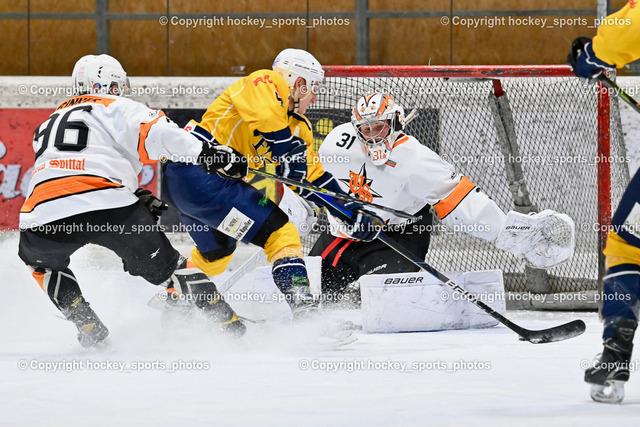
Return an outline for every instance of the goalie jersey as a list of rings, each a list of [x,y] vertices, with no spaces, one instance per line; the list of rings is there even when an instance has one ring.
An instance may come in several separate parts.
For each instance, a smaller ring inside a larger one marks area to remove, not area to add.
[[[410,135],[401,135],[397,138],[387,163],[376,167],[357,138],[356,133],[351,123],[345,123],[335,128],[329,133],[319,149],[319,154],[325,170],[333,175],[345,192],[367,202],[371,202],[414,214],[424,208],[427,204],[431,205],[444,224],[455,229],[462,225],[467,227],[461,228],[466,233],[489,240],[495,240],[505,220],[505,215],[500,208],[473,184],[468,178],[457,173],[452,165],[444,161],[435,153]],[[365,206],[374,212],[389,224],[401,224],[407,221],[392,214]]]
[[[138,176],[144,164],[166,158],[194,163],[202,149],[202,144],[167,118],[163,112],[151,109],[138,102],[123,97],[108,95],[81,95],[63,102],[47,120],[36,129],[33,143],[35,162],[26,200],[21,209],[20,229],[31,228],[81,213],[127,206],[137,202],[134,192],[138,187]]]

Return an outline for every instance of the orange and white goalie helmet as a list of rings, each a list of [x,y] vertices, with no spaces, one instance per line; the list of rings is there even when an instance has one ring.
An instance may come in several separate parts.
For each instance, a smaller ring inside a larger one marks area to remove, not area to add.
[[[387,161],[396,141],[403,131],[405,119],[404,109],[390,95],[382,93],[372,93],[363,96],[357,101],[352,113],[351,122],[355,129],[357,137],[364,145],[365,150],[375,165],[382,165]]]
[[[84,56],[77,61],[72,72],[73,95],[90,94],[108,94],[121,96],[130,93],[130,86],[127,74],[119,62],[114,58],[105,54],[99,55],[88,55]]]

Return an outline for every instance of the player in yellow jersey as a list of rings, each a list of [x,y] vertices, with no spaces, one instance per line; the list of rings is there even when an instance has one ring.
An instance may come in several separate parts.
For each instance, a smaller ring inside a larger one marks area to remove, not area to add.
[[[610,403],[620,403],[624,397],[623,384],[629,379],[629,363],[632,351],[634,334],[637,327],[640,287],[640,221],[638,216],[640,209],[640,174],[636,173],[627,187],[612,219],[612,230],[608,236],[604,253],[606,257],[606,272],[603,280],[604,289],[602,311],[604,326],[603,338],[604,344],[603,352],[596,358],[592,367],[588,368],[585,373],[585,381],[592,385],[591,394],[593,400]],[[596,80],[604,70],[619,67],[640,58],[640,6],[637,0],[630,0],[621,10],[605,18],[592,41],[582,36],[574,41],[568,60],[577,76],[592,82]]]
[[[324,72],[319,62],[307,51],[295,49],[285,49],[275,59],[272,70],[258,70],[232,84],[210,106],[199,123],[192,121],[184,129],[205,142],[214,142],[234,148],[247,157],[249,167],[258,167],[271,163],[276,164],[276,174],[297,181],[307,180],[316,185],[339,192],[343,192],[331,174],[325,172],[312,151],[312,128],[304,114],[309,106],[315,102],[318,88],[324,79]],[[190,262],[211,276],[222,273],[228,264],[238,241],[254,244],[263,248],[272,267],[274,281],[280,290],[285,294],[295,317],[301,317],[318,307],[309,291],[309,284],[298,232],[282,210],[253,187],[241,180],[232,181],[206,174],[201,168],[182,163],[167,163],[165,170],[165,192],[181,213],[182,218],[196,244],[190,258]],[[364,240],[376,238],[378,230],[370,226],[376,217],[360,210],[353,221],[354,237]]]

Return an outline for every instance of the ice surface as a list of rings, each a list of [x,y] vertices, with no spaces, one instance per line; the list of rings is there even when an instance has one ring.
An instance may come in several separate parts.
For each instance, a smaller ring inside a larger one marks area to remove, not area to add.
[[[59,314],[17,257],[17,234],[8,232],[1,241],[3,297],[0,301],[0,425],[203,425],[358,425],[510,425],[637,425],[640,408],[640,379],[632,374],[622,406],[592,403],[587,385],[582,381],[583,369],[600,349],[601,326],[595,313],[507,312],[512,321],[529,328],[545,328],[580,317],[588,324],[585,335],[560,343],[536,345],[520,341],[505,326],[477,331],[389,334],[358,334],[359,341],[334,351],[306,338],[304,330],[273,321],[263,325],[248,324],[248,334],[240,340],[227,339],[207,329],[199,320],[190,329],[179,323],[161,323],[160,313],[145,304],[159,289],[122,272],[118,257],[97,247],[85,247],[72,258],[72,265],[87,299],[111,331],[112,348],[100,352],[83,349],[75,340],[74,325],[58,318]],[[260,312],[254,303],[237,304],[246,315],[282,314],[273,304]],[[327,316],[361,322],[357,310],[333,310]],[[242,246],[232,266],[237,266],[255,250]],[[252,276],[246,276],[234,289],[239,292],[252,287]],[[59,362],[67,362],[68,369],[59,366],[57,372],[45,372]],[[177,248],[186,253],[191,248],[186,244]]]

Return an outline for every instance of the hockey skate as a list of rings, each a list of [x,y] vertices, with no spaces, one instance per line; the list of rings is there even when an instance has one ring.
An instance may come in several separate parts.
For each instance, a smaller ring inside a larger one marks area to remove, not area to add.
[[[194,315],[198,309],[202,310],[207,317],[212,319],[219,327],[222,332],[238,337],[242,336],[246,331],[246,327],[243,323],[243,321],[221,297],[216,298],[208,304],[199,307],[192,303],[189,299],[172,288],[169,288],[158,293],[148,302],[148,306],[158,310],[162,311],[162,323],[165,324],[188,326],[194,321]]]
[[[216,301],[210,303],[210,308],[203,308],[207,316],[213,319],[219,326],[222,332],[237,337],[243,336],[246,332],[246,327],[243,322],[226,302],[220,298]]]
[[[632,352],[633,345],[632,343],[634,331],[637,324],[631,320],[625,319],[616,326],[616,336],[608,339],[604,343],[604,348],[603,352],[597,355],[592,367],[588,368],[585,372],[585,381],[591,385],[591,398],[596,402],[619,404],[624,398],[624,383],[628,380],[630,375],[629,364]]]
[[[84,347],[102,347],[108,343],[104,340],[109,336],[109,331],[90,307],[89,303],[81,297],[67,309],[62,311],[66,319],[74,323],[78,330],[77,338],[80,344]]]
[[[308,285],[293,286],[284,293],[293,315],[293,320],[302,320],[314,318],[320,314],[319,302],[309,291],[309,286]]]

